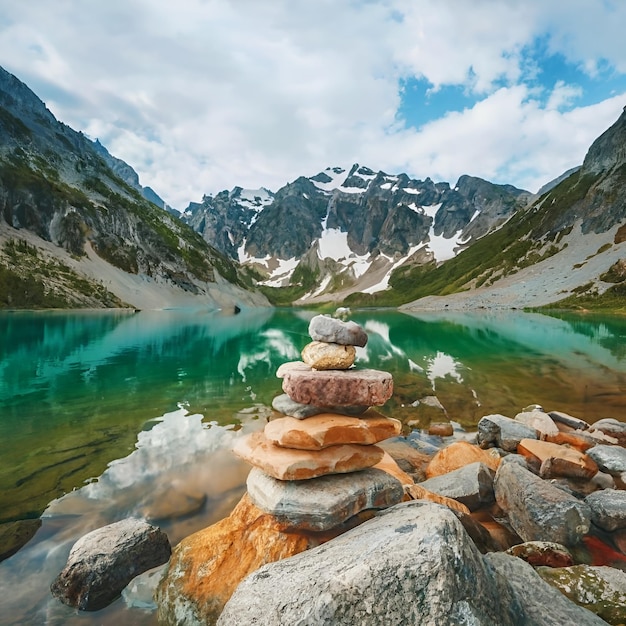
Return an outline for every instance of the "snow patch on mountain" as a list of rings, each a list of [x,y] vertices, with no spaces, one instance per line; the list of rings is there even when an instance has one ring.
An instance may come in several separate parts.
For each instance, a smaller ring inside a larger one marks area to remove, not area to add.
[[[347,239],[347,233],[336,229],[324,229],[322,235],[318,241],[318,255],[320,259],[330,258],[336,261],[347,258],[353,253],[348,244]]]

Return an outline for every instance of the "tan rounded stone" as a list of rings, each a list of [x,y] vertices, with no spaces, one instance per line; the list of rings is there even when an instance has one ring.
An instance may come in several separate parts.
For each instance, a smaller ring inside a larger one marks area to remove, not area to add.
[[[533,462],[541,464],[540,474],[542,478],[548,478],[562,476],[576,478],[592,478],[598,471],[598,467],[594,460],[578,450],[545,441],[526,439],[522,439],[517,448],[518,453]]]
[[[489,452],[467,442],[460,441],[451,444],[437,452],[428,465],[426,469],[426,473],[427,479],[445,474],[475,462],[479,462],[483,463],[493,470],[497,470],[501,459]]]
[[[316,415],[302,420],[291,417],[284,417],[274,420],[267,424],[264,431],[266,438],[272,443],[281,447],[305,450],[319,450],[330,446],[342,444],[356,444],[367,445],[374,444],[399,434],[401,430],[401,421],[386,417],[372,409],[370,409],[359,418],[327,413]]]
[[[303,362],[308,365],[317,370],[347,370],[354,364],[356,356],[356,350],[354,346],[314,341],[305,346],[301,353]]]
[[[263,432],[256,432],[238,439],[233,449],[236,455],[263,471],[270,476],[279,480],[302,480],[332,474],[355,472],[375,465],[383,459],[383,450],[374,445],[337,445],[315,451],[284,448],[275,445],[268,441]]]
[[[310,371],[292,368],[284,371],[282,387],[284,392],[293,400],[300,403],[318,406],[349,406],[354,405],[377,406],[383,405],[391,396],[393,392],[393,381],[391,373],[370,369],[362,369],[318,371],[311,368]]]

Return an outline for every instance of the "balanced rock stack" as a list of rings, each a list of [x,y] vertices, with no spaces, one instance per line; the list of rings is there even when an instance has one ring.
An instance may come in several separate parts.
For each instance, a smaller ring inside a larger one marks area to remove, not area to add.
[[[283,416],[269,422],[263,432],[257,432],[240,439],[234,449],[235,453],[253,466],[247,481],[248,493],[254,504],[287,525],[301,530],[324,531],[336,527],[362,510],[386,508],[400,502],[403,496],[402,483],[389,473],[375,467],[384,464],[385,453],[376,443],[400,433],[401,423],[396,419],[385,417],[371,407],[383,405],[393,394],[392,374],[376,370],[355,368],[356,346],[365,347],[368,336],[358,324],[318,315],[311,320],[308,331],[313,341],[302,350],[302,361],[285,363],[276,371],[285,393],[274,399],[273,408]]]

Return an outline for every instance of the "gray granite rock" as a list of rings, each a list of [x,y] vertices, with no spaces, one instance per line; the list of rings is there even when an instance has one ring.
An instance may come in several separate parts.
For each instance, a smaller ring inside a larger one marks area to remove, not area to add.
[[[537,439],[537,434],[536,430],[520,422],[499,414],[495,414],[482,417],[478,424],[478,443],[484,446],[493,445],[510,452],[515,452],[518,444],[523,438]]]
[[[501,464],[496,473],[494,488],[497,503],[507,513],[510,524],[524,541],[549,541],[571,546],[577,543],[590,529],[590,510],[588,505],[538,477],[531,472],[514,463]]]
[[[604,418],[594,423],[593,428],[601,431],[607,435],[611,436],[617,439],[621,446],[626,446],[626,423],[613,418]]]
[[[560,423],[575,429],[585,430],[589,429],[589,425],[586,421],[572,416],[566,413],[559,411],[552,411],[548,413],[548,414],[553,421]]]
[[[305,419],[312,416],[324,413],[335,413],[350,416],[358,416],[363,414],[369,407],[365,405],[353,406],[342,406],[320,407],[308,404],[299,403],[294,401],[286,394],[281,394],[273,399],[272,406],[279,413],[299,419]]]
[[[324,315],[317,315],[310,320],[308,331],[312,340],[330,343],[363,347],[366,345],[368,339],[367,335],[361,326],[351,320],[346,322]]]
[[[400,502],[404,495],[401,482],[384,471],[372,468],[348,474],[323,476],[303,481],[282,481],[273,478],[257,468],[252,468],[247,480],[248,494],[256,506],[273,515],[281,522],[301,530],[323,531],[336,527],[362,510],[386,508]]]
[[[587,451],[588,456],[592,458],[597,464],[601,471],[614,475],[626,472],[626,449],[620,446],[606,445],[597,445]]]
[[[401,626],[419,624],[438,626],[457,624],[477,626],[559,626],[570,624],[595,626],[602,624],[594,615],[570,602],[559,592],[543,582],[529,565],[518,559],[502,554],[481,556],[453,512],[445,507],[421,501],[413,501],[400,504],[382,512],[373,519],[322,545],[287,559],[264,566],[246,578],[231,597],[217,622],[218,626],[278,625],[319,626]]]
[[[544,580],[557,589],[573,602],[594,612],[607,623],[616,625],[626,623],[626,572],[610,567],[581,564],[570,567],[558,568],[550,568],[540,567],[536,571]],[[573,621],[563,623],[581,624]]]
[[[134,577],[150,569],[167,562],[171,553],[171,548],[167,535],[158,528],[149,524],[144,520],[128,518],[95,530],[81,537],[72,547],[65,568],[55,579],[51,586],[51,593],[65,604],[83,610],[94,611],[105,607],[119,596],[121,592]]]
[[[626,528],[626,490],[605,489],[590,494],[585,499],[591,510],[591,520],[597,526],[607,531],[614,531],[619,529]]]
[[[494,501],[493,479],[495,472],[481,462],[475,462],[445,474],[429,479],[419,484],[424,488],[440,495],[452,498],[464,504],[472,511]]]
[[[485,560],[493,567],[497,576],[506,581],[509,589],[513,593],[514,602],[523,607],[517,619],[514,623],[518,626],[563,626],[567,625],[586,626],[606,626],[606,622],[595,614],[569,600],[565,595],[542,580],[533,567],[521,559],[502,553],[491,553],[484,556]],[[502,622],[496,621],[494,625],[500,626]]]

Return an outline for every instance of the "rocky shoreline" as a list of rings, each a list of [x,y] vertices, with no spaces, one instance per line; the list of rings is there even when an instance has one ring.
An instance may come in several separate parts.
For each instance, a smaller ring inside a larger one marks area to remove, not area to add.
[[[357,325],[317,315],[308,327],[313,341],[303,351],[303,362],[284,364],[278,372],[285,393],[274,400],[275,415],[262,432],[240,438],[234,451],[253,466],[247,482],[248,490],[229,517],[184,539],[175,548],[156,591],[159,624],[275,625],[409,624],[544,625],[626,624],[626,423],[604,418],[591,425],[571,415],[530,405],[514,416],[490,415],[482,417],[475,433],[465,433],[455,422],[432,424],[428,432],[401,432],[401,423],[376,411],[393,393],[389,374],[355,367],[352,347],[368,341]]]

